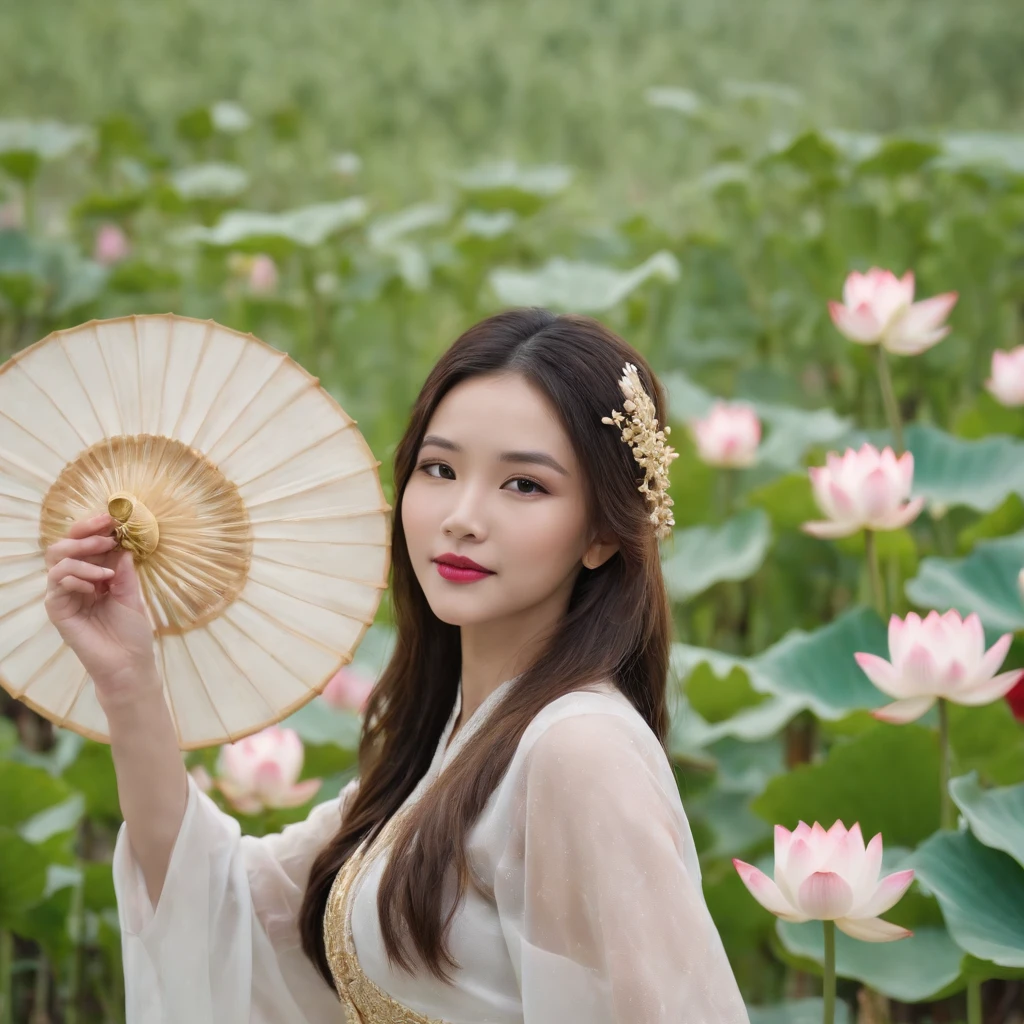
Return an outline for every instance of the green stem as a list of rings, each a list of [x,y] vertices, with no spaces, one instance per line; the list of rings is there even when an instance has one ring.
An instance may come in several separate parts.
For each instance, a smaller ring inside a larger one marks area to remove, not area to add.
[[[49,964],[45,953],[40,953],[35,976],[33,1006],[31,1024],[47,1024],[50,1020],[48,1005],[49,1001]]]
[[[969,978],[967,986],[967,1024],[983,1024],[983,1020],[981,992],[981,980],[976,978]]]
[[[718,518],[719,522],[727,521],[731,513],[736,475],[736,470],[725,468],[721,468],[718,474],[717,496],[718,500]]]
[[[13,933],[7,929],[0,929],[0,1024],[12,1024],[13,1018],[13,998],[14,994],[13,977]]]
[[[835,953],[835,921],[827,920],[822,922],[824,927],[824,967],[823,990],[824,1007],[823,1014],[823,1024],[834,1024],[835,1016],[836,986]]]
[[[954,829],[955,825],[952,802],[949,794],[950,764],[948,702],[941,696],[938,700],[939,726],[940,763],[940,806],[941,810],[940,823],[942,829]]]
[[[24,229],[27,234],[31,235],[35,233],[36,223],[36,195],[34,182],[25,182],[23,190],[23,217]]]
[[[877,548],[873,531],[868,529],[865,533],[865,549],[871,583],[872,595],[876,611],[883,620],[886,618],[886,601],[879,564]]]
[[[899,456],[905,451],[902,425],[898,405],[896,399],[890,370],[887,360],[886,352],[882,344],[877,344],[876,349],[879,381],[886,415],[893,437],[895,454]]]

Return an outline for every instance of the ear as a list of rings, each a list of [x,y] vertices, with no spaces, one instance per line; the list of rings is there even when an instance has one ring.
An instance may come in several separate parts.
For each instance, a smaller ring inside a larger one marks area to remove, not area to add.
[[[583,565],[589,569],[596,569],[610,558],[618,551],[620,546],[616,540],[599,540],[592,543],[587,549],[582,558]]]

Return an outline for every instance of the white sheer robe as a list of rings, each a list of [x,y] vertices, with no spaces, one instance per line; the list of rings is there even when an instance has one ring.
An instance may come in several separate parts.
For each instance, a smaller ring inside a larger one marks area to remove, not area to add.
[[[698,860],[672,771],[656,738],[633,707],[609,682],[551,701],[530,724],[505,775],[469,835],[470,868],[494,891],[493,903],[469,888],[452,925],[450,949],[461,966],[450,987],[421,971],[412,977],[387,963],[376,913],[376,893],[385,858],[374,859],[355,892],[351,923],[362,971],[399,1003],[428,1018],[463,1024],[749,1024],[722,942],[702,898]],[[190,780],[188,802],[157,908],[152,906],[124,824],[118,835],[113,864],[124,954],[128,1024],[343,1024],[345,1012],[301,951],[295,920],[312,860],[337,829],[357,781],[278,835],[249,837]],[[415,802],[479,727],[514,679],[501,684],[447,744],[462,704],[460,693],[428,771],[408,800]]]

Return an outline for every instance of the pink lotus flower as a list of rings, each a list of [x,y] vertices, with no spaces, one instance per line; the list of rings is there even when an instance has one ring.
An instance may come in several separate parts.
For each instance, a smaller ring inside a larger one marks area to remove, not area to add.
[[[1020,669],[995,675],[1005,658],[1012,639],[1012,633],[1003,634],[986,653],[984,632],[978,615],[971,612],[964,621],[956,610],[950,610],[941,616],[933,610],[923,620],[911,611],[903,622],[894,614],[889,621],[888,641],[891,663],[873,654],[862,652],[855,653],[856,661],[874,685],[896,701],[871,713],[880,720],[900,724],[915,720],[928,711],[939,697],[966,706],[986,705],[1006,695],[1018,680]]]
[[[937,344],[951,329],[943,324],[959,297],[957,292],[945,293],[923,301],[913,302],[915,283],[913,272],[908,271],[899,280],[891,271],[873,268],[865,275],[855,271],[848,275],[843,290],[843,303],[829,301],[829,313],[838,330],[850,341],[865,345],[881,344],[885,349],[895,354],[912,355],[921,353]]]
[[[808,470],[816,503],[829,520],[804,523],[801,528],[809,534],[821,538],[837,538],[849,536],[862,529],[889,531],[904,527],[918,516],[924,505],[925,498],[909,499],[913,481],[914,462],[912,453],[906,451],[898,460],[890,446],[880,452],[866,442],[859,450],[849,449],[841,456],[833,452],[828,453],[825,467],[812,467]]]
[[[1003,406],[1016,407],[1024,405],[1024,346],[1019,346],[1009,351],[996,350],[992,355],[991,376],[985,383],[987,389]]]
[[[268,294],[276,290],[278,282],[278,272],[275,261],[269,256],[264,254],[259,254],[253,259],[249,268],[248,282],[250,291],[256,294]]]
[[[256,814],[264,809],[296,807],[308,802],[321,786],[322,779],[313,779],[297,782],[304,761],[304,749],[301,739],[293,729],[274,725],[221,749],[218,761],[218,778],[216,784],[235,809],[245,814]]]
[[[716,401],[705,418],[692,420],[691,425],[700,459],[708,465],[726,468],[742,468],[750,466],[754,463],[762,432],[761,424],[754,410],[745,404]]]
[[[198,765],[188,770],[199,789],[208,794],[214,787],[214,781],[207,770],[203,765]]]
[[[97,233],[94,245],[93,260],[105,266],[109,266],[121,261],[127,257],[130,251],[130,244],[127,237],[121,228],[115,224],[108,223],[101,226]]]
[[[870,942],[887,942],[911,936],[910,930],[881,920],[878,915],[891,909],[907,890],[915,875],[910,869],[891,874],[878,881],[882,859],[882,835],[877,833],[865,848],[859,822],[848,831],[839,820],[827,831],[816,822],[811,828],[801,821],[792,833],[781,825],[775,825],[775,855],[774,880],[755,867],[735,858],[733,863],[749,891],[761,905],[784,920],[798,923],[813,920],[834,921],[837,928],[854,938]]]
[[[321,699],[333,708],[340,710],[350,710],[362,715],[375,683],[374,679],[348,666],[343,666],[329,681],[320,695]]]

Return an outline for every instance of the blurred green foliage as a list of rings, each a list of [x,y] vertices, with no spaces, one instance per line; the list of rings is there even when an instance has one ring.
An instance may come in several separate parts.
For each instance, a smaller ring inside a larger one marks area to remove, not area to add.
[[[1008,887],[1024,878],[1008,817],[1024,782],[1024,729],[1005,704],[950,710],[953,772],[998,789],[989,798],[955,782],[975,835],[952,841],[938,826],[935,715],[907,728],[879,724],[865,712],[884,701],[852,660],[857,650],[886,654],[885,627],[871,605],[861,537],[830,544],[802,534],[800,524],[817,517],[805,469],[845,445],[889,440],[869,352],[840,338],[826,313],[851,268],[914,269],[920,296],[959,290],[950,337],[921,357],[890,362],[926,509],[914,524],[878,538],[889,608],[979,611],[992,641],[1004,629],[1017,634],[1006,667],[1022,666],[1024,607],[1014,581],[1024,558],[1024,412],[999,407],[983,388],[992,350],[1024,343],[1024,23],[1004,1],[824,5],[816,0],[683,7],[668,1],[501,4],[455,2],[135,5],[64,2],[0,7],[0,265],[0,361],[50,332],[91,318],[170,310],[251,331],[299,359],[361,424],[391,497],[390,457],[425,373],[460,330],[506,304],[534,302],[599,315],[646,354],[666,385],[678,456],[671,473],[678,531],[663,547],[678,642],[673,647],[671,753],[702,861],[705,893],[747,997],[757,1005],[810,994],[795,972],[820,971],[820,929],[781,926],[750,898],[729,862],[736,855],[771,870],[771,824],[844,817],[886,834],[887,870],[915,856],[933,879],[968,877],[963,865],[996,864]],[[13,1019],[49,996],[57,1021],[75,1004],[82,1020],[120,1020],[120,958],[109,858],[120,815],[109,750],[44,722],[0,693],[0,857],[14,869],[0,873],[0,991],[14,991]],[[841,942],[840,973],[898,1000],[938,1000],[960,992],[970,977],[1011,977],[1022,951],[1018,921],[994,937],[983,904],[961,883],[944,892],[917,887],[892,915],[920,931],[903,949]],[[683,427],[720,395],[750,401],[766,427],[756,465],[722,474],[702,464]],[[358,721],[312,703],[288,720],[306,743],[305,776],[325,777],[318,800],[335,794],[354,769]],[[379,672],[388,637],[388,601],[361,650]],[[817,1020],[818,1004],[804,998],[755,1019]],[[258,835],[309,813],[299,808],[241,821]],[[96,239],[115,225],[125,248],[101,259]],[[256,281],[254,259],[273,258],[273,280]],[[214,770],[216,750],[189,754],[189,764]]]

